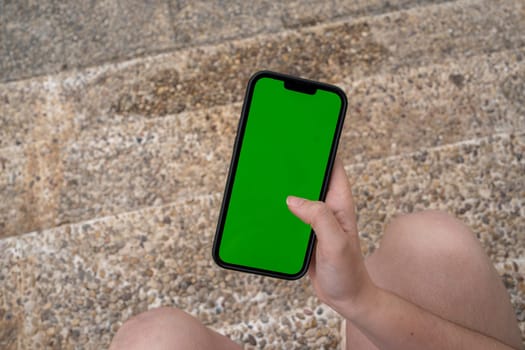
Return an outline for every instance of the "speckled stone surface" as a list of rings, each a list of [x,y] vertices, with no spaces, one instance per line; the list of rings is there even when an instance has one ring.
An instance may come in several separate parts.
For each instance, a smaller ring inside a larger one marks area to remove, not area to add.
[[[161,51],[173,46],[169,3],[163,0],[152,0],[146,1],[138,0],[90,2],[78,0],[65,3],[46,0],[44,1],[1,1],[0,6],[0,34],[3,40],[0,50],[0,81],[7,81],[84,66],[97,64],[119,58],[127,58],[150,51],[155,52]]]
[[[2,240],[0,246],[2,261],[1,279],[5,287],[2,291],[3,329],[8,329],[13,338],[4,337],[4,346],[12,339],[25,348],[39,348],[43,347],[70,348],[80,345],[95,349],[106,346],[120,322],[141,311],[160,305],[174,305],[193,313],[206,324],[230,334],[237,341],[252,339],[263,342],[259,332],[265,331],[264,340],[267,344],[291,344],[297,348],[307,339],[309,343],[318,341],[333,349],[340,336],[334,331],[341,320],[314,298],[306,278],[292,283],[220,270],[211,262],[210,250],[221,194],[215,193],[156,207]],[[394,157],[348,166],[347,171],[353,180],[358,207],[360,232],[363,239],[363,250],[366,254],[376,246],[386,221],[396,213],[428,208],[440,208],[456,214],[473,228],[501,273],[507,287],[512,294],[518,318],[523,321],[525,309],[523,271],[523,257],[525,250],[523,203],[525,189],[520,177],[524,169],[525,134],[496,136]]]
[[[458,10],[448,3],[358,20],[354,23],[343,22],[198,48],[77,72],[0,85],[0,100],[5,101],[0,112],[0,119],[5,127],[0,132],[0,159],[8,159],[13,151],[25,156],[15,164],[5,161],[6,173],[0,192],[7,199],[0,207],[0,224],[5,235],[27,232],[169,202],[189,194],[201,194],[219,190],[224,182],[215,180],[226,171],[231,145],[240,109],[239,104],[247,77],[257,69],[267,68],[304,75],[338,84],[346,90],[350,99],[349,117],[344,136],[356,142],[344,161],[361,161],[504,131],[520,130],[524,122],[521,87],[525,84],[523,69],[523,37],[516,31],[525,21],[514,2],[499,3],[465,1]],[[422,42],[446,27],[461,33],[449,39],[447,53],[436,49],[445,42]],[[466,9],[478,12],[480,6],[489,13],[501,13],[500,19],[468,17]],[[391,32],[414,32],[407,40],[413,44],[393,45]],[[446,24],[428,28],[428,16],[446,19]],[[502,52],[501,42],[508,43]],[[210,170],[203,175],[202,168]]]
[[[137,0],[115,0],[99,2],[71,1],[63,4],[48,0],[34,1],[0,1],[0,37],[2,41],[0,48],[0,82],[15,80],[77,68],[83,67],[166,51],[251,36],[261,33],[273,33],[288,28],[298,28],[342,18],[352,18],[370,14],[388,13],[394,10],[428,5],[451,0],[384,0],[354,1],[336,0],[321,2],[309,0],[279,1],[268,0],[249,2],[238,0],[223,1],[219,0],[155,0],[151,1]]]
[[[131,315],[159,305],[176,305],[250,348],[338,348],[340,318],[316,299],[306,280],[286,282],[220,270],[211,261],[210,250],[246,81],[256,69],[272,69],[338,84],[347,92],[350,102],[339,152],[354,183],[363,253],[368,254],[376,248],[385,224],[394,214],[436,207],[457,215],[471,227],[494,262],[511,297],[522,331],[525,336],[525,187],[522,181],[525,171],[525,5],[521,0],[391,1],[320,2],[299,0],[277,5],[262,1],[251,7],[239,1],[222,8],[220,2],[158,1],[135,23],[142,2],[135,0],[116,23],[104,24],[123,4],[117,1],[102,2],[92,18],[81,18],[84,28],[67,27],[77,12],[92,5],[74,2],[56,13],[45,2],[17,13],[17,4],[0,3],[0,37],[11,56],[0,55],[0,81],[65,69],[59,67],[66,59],[70,68],[134,56],[132,60],[0,84],[0,349],[98,349],[106,347],[119,325]],[[42,26],[48,15],[65,23],[60,32],[24,33],[28,26]],[[29,35],[36,35],[26,57],[21,57]],[[142,56],[160,50],[172,50],[156,56]],[[133,22],[139,34],[125,30]],[[99,33],[105,35],[102,41],[90,40]],[[269,16],[252,21],[262,11]],[[60,57],[67,47],[72,56]],[[160,26],[150,26],[156,18]]]

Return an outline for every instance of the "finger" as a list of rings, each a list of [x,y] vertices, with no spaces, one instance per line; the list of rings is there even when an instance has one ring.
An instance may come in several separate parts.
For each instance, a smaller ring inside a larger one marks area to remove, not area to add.
[[[345,235],[339,223],[330,209],[324,202],[317,201],[313,201],[293,196],[288,196],[287,203],[290,211],[305,223],[311,225],[320,244],[324,246],[341,244]]]
[[[340,158],[336,157],[332,171],[329,187],[326,199],[326,203],[333,212],[345,232],[356,232],[356,223],[353,199],[350,183],[342,162]]]

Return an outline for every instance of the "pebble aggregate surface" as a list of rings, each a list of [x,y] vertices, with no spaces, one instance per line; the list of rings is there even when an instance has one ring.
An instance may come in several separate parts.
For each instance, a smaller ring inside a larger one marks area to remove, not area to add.
[[[525,36],[525,6],[520,0],[396,1],[332,1],[330,5],[304,0],[295,0],[287,6],[262,2],[250,9],[242,2],[225,11],[218,2],[209,8],[202,2],[170,1],[144,17],[159,20],[160,26],[153,29],[142,19],[137,28],[145,28],[133,47],[122,20],[112,24],[115,33],[103,40],[121,42],[114,52],[93,54],[92,61],[78,54],[84,50],[99,52],[99,42],[71,47],[70,70],[57,73],[65,58],[58,56],[69,41],[60,37],[48,62],[32,72],[33,78],[23,80],[29,58],[18,58],[26,39],[18,32],[19,46],[10,41],[13,55],[0,58],[1,73],[0,96],[0,349],[106,349],[119,326],[131,316],[158,306],[177,306],[249,349],[338,349],[341,341],[341,318],[316,298],[307,278],[291,282],[227,271],[213,265],[211,247],[247,77],[259,69],[271,69],[337,84],[349,94],[349,106],[339,152],[353,185],[363,254],[369,255],[378,247],[386,223],[396,215],[426,209],[441,209],[457,216],[472,229],[496,267],[508,291],[525,341]],[[261,9],[276,15],[245,30]],[[3,15],[17,15],[13,7],[6,7]],[[126,15],[132,19],[137,8],[131,6]],[[110,56],[135,59],[111,62]],[[230,28],[223,23],[238,17]],[[10,31],[24,25],[10,24]],[[306,5],[311,11],[295,10]]]
[[[99,345],[107,344],[119,322],[134,314],[156,306],[173,305],[192,313],[205,323],[227,333],[237,340],[252,343],[264,335],[264,343],[278,347],[289,340],[291,346],[300,347],[301,342],[315,340],[330,348],[339,341],[338,329],[340,318],[316,300],[307,280],[288,282],[225,271],[215,266],[208,257],[221,194],[217,193],[179,201],[172,204],[9,238],[1,241],[4,312],[3,326],[27,336],[17,339],[30,349],[48,346],[67,347],[76,344],[94,344],[91,335],[98,334]],[[448,210],[467,222],[478,236],[501,274],[516,310],[518,319],[523,320],[525,309],[523,272],[524,238],[522,233],[524,188],[520,180],[525,164],[520,156],[525,148],[525,135],[497,136],[474,142],[446,146],[421,153],[348,166],[346,170],[353,180],[358,209],[363,252],[368,255],[377,245],[385,222],[397,213],[429,208]],[[460,189],[457,183],[458,176],[465,179]],[[385,172],[395,164],[395,172]]]

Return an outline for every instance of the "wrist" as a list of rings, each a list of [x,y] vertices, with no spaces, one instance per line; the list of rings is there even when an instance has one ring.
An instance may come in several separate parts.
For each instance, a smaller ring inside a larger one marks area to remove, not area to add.
[[[339,312],[345,319],[352,322],[356,320],[360,319],[365,315],[369,314],[378,304],[380,296],[382,290],[377,286],[370,280],[364,285],[358,295],[342,304],[335,307],[335,310]]]

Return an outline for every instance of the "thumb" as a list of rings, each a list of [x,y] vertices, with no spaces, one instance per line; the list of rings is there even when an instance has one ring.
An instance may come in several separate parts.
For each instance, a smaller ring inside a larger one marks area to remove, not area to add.
[[[324,242],[332,244],[337,244],[344,239],[344,233],[339,223],[331,210],[324,202],[318,201],[311,201],[306,199],[293,196],[288,196],[286,201],[290,211],[305,223],[311,225],[316,234],[317,239],[322,243]]]

